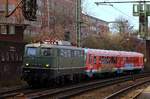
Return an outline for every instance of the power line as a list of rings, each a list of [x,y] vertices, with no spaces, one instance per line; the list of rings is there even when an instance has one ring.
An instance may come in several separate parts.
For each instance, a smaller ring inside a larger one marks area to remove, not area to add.
[[[150,1],[114,1],[116,2],[112,1],[106,1],[102,2],[95,2],[96,5],[99,5],[103,3],[148,3],[149,2],[150,4]]]
[[[109,3],[105,4],[107,3],[103,3],[99,5],[107,5],[112,7],[116,10],[130,18],[134,19],[135,20],[137,19],[132,18],[134,17],[130,16],[119,9],[113,6],[113,4]]]
[[[111,7],[115,8],[114,9],[127,16],[130,18],[134,19],[135,21],[135,19],[131,17],[133,16],[130,16],[119,9],[115,7],[112,5]]]

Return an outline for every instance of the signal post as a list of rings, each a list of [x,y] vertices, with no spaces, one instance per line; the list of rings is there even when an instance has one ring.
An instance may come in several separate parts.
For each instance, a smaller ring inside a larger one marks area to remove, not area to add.
[[[150,34],[148,32],[148,16],[150,16],[150,4],[147,4],[144,2],[141,3],[140,1],[139,4],[133,4],[133,16],[139,16],[139,29],[140,37],[144,39],[146,43],[145,55],[146,57],[145,56],[145,61],[146,65],[145,66],[145,70],[146,70],[150,71]]]

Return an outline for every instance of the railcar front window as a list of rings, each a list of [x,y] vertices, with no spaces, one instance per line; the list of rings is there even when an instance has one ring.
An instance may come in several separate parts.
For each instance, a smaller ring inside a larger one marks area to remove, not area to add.
[[[38,49],[34,48],[27,48],[27,56],[35,56],[36,54],[36,50]]]
[[[42,56],[51,56],[52,54],[52,49],[48,48],[42,48],[41,51]]]

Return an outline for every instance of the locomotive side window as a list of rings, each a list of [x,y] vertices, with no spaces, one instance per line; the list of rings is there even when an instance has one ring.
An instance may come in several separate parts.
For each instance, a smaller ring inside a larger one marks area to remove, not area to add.
[[[60,49],[60,56],[65,56],[65,54],[63,50],[64,49]]]
[[[70,57],[71,57],[71,50],[67,50],[67,56]]]
[[[71,57],[72,55],[71,54],[71,50],[67,49],[61,49],[60,52],[60,56],[65,57]]]
[[[73,50],[72,53],[72,57],[79,57],[84,56],[80,53],[83,53],[81,51],[77,50]]]
[[[26,54],[27,52],[27,56],[35,56],[36,54],[36,50],[38,50],[34,47],[28,47],[27,50]]]
[[[41,51],[41,55],[44,56],[51,56],[52,54],[52,49],[50,48],[42,48]]]
[[[80,57],[80,51],[76,50],[74,52],[74,56],[76,57]]]
[[[67,54],[65,49],[61,49],[60,51],[60,55],[63,57],[67,57]]]

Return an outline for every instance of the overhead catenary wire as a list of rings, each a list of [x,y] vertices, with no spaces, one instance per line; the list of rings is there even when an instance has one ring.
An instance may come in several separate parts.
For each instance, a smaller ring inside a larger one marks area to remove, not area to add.
[[[131,16],[130,16],[124,12],[117,8],[112,5],[114,4],[108,4],[116,10],[128,17],[133,19],[135,20],[137,19],[135,19]]]
[[[144,1],[146,0],[142,1],[141,0],[139,1],[107,1],[99,2],[95,2],[96,5],[99,5],[103,3],[150,3],[150,1]]]

